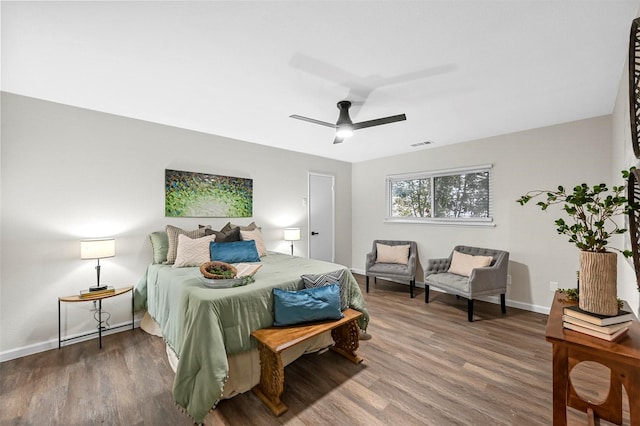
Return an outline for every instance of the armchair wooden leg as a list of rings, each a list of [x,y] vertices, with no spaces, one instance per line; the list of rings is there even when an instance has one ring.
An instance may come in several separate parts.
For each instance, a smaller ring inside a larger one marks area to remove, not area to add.
[[[366,279],[366,293],[369,293],[369,277],[367,274]]]
[[[415,284],[415,280],[410,280],[410,298],[414,298],[414,292]]]
[[[429,303],[429,286],[425,284],[425,303]]]
[[[506,302],[505,295],[503,292],[500,296],[501,302],[501,310],[502,314],[506,314]]]
[[[470,298],[468,300],[468,320],[469,322],[473,322],[473,300],[474,299]]]

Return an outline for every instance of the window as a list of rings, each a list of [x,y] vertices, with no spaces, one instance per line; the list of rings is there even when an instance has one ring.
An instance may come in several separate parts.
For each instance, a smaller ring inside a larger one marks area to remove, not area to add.
[[[471,224],[476,223],[488,224],[492,222],[490,189],[491,175],[491,165],[485,165],[469,168],[416,173],[408,175],[393,175],[387,177],[387,200],[388,204],[387,221],[403,222],[448,223],[455,222]]]

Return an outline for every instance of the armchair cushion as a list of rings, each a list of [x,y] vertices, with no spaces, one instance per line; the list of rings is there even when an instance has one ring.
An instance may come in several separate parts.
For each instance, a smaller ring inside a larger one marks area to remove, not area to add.
[[[476,256],[462,253],[457,251],[453,251],[451,262],[448,272],[462,276],[469,277],[475,268],[485,267],[490,265],[493,259],[493,256],[484,256],[478,255]]]
[[[456,274],[450,273],[442,273],[438,274],[430,275],[428,284],[433,285],[439,288],[445,288],[449,289],[454,288],[459,290],[463,294],[468,293],[470,289],[470,285],[468,277]]]
[[[410,276],[411,272],[408,269],[406,265],[399,264],[395,263],[376,263],[368,269],[369,273],[373,275],[379,274],[380,276],[386,274],[392,276]]]
[[[376,250],[377,252],[376,263],[384,263],[399,264],[406,265],[408,262],[410,245],[388,245],[376,243]]]

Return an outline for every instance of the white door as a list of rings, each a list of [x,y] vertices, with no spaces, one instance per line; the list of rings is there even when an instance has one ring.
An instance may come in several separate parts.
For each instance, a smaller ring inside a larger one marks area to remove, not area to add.
[[[309,195],[308,199],[309,219],[309,258],[331,262],[334,262],[334,176],[313,173],[309,173]]]

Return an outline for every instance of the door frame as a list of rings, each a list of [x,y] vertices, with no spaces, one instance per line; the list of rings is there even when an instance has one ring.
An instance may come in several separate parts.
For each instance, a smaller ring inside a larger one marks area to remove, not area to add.
[[[332,209],[331,213],[332,217],[332,221],[331,238],[332,242],[331,249],[331,262],[335,262],[335,209],[335,175],[325,173],[313,172],[309,171],[307,181],[307,194],[308,198],[307,207],[307,221],[308,237],[307,250],[308,258],[311,259],[311,220],[311,176],[317,176],[330,178],[332,186]]]

